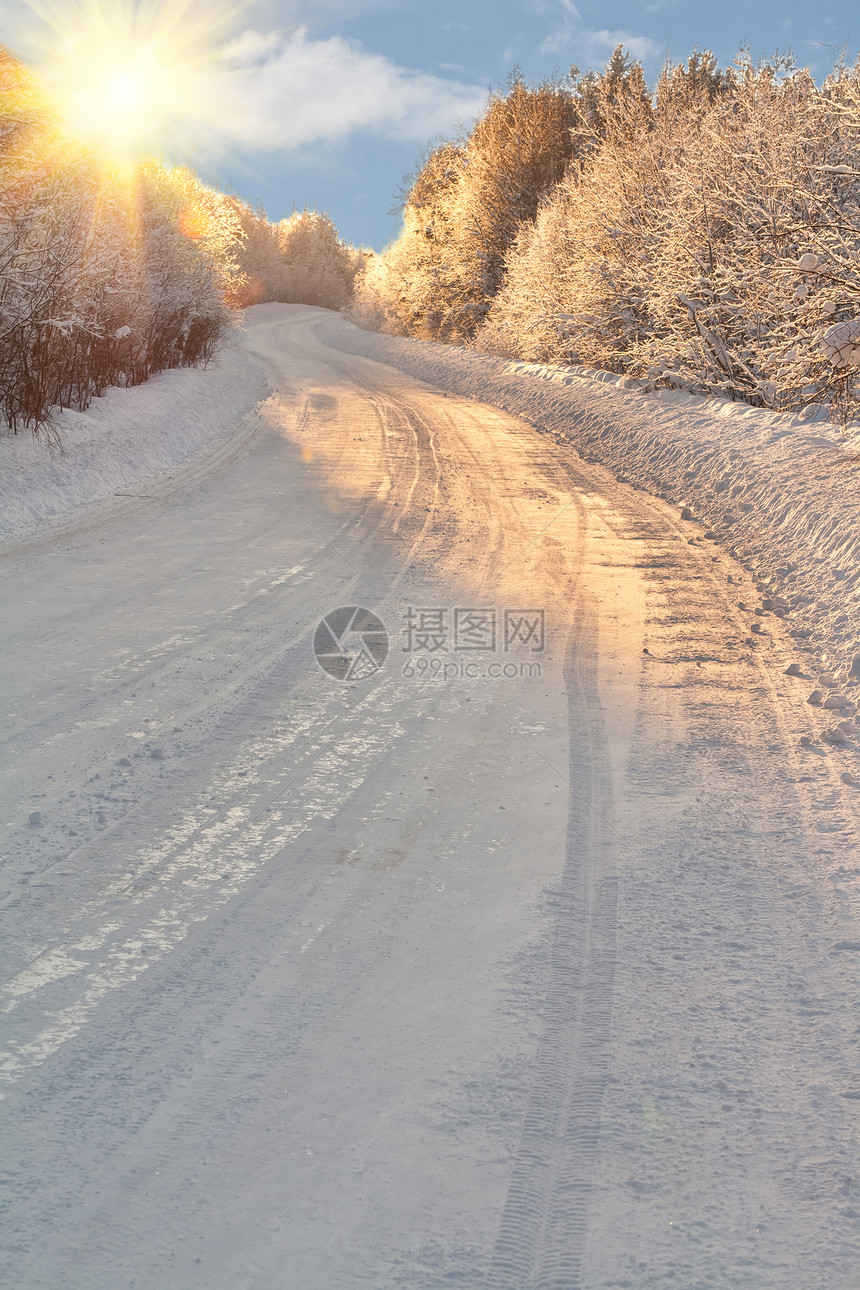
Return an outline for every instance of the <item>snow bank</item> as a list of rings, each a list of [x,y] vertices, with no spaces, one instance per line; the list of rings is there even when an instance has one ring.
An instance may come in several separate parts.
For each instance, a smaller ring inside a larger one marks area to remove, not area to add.
[[[843,438],[835,426],[671,389],[646,394],[635,381],[589,370],[518,363],[436,343],[402,339],[364,331],[343,318],[323,320],[316,333],[331,346],[377,359],[437,387],[492,404],[521,417],[590,460],[598,461],[629,483],[691,509],[703,526],[767,583],[767,595],[781,594],[788,602],[790,631],[807,638],[827,667],[845,670],[860,651],[860,442],[856,429]]]
[[[159,478],[190,464],[193,458],[233,447],[251,428],[240,424],[269,390],[262,367],[230,339],[208,368],[173,369],[154,376],[145,384],[128,389],[110,388],[84,412],[65,410],[55,415],[63,447],[52,451],[46,442],[28,435],[0,435],[0,541],[30,537],[48,525],[72,520],[94,504],[107,502],[120,494],[139,492],[144,481],[157,487]]]

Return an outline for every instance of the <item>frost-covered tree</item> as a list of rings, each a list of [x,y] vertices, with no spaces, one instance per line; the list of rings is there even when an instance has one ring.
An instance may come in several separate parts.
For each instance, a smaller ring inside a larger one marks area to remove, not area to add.
[[[355,316],[386,331],[474,345],[507,355],[589,364],[665,383],[783,409],[823,402],[847,415],[854,406],[860,351],[853,329],[860,324],[860,66],[839,65],[822,86],[783,56],[754,65],[745,51],[724,71],[710,51],[695,51],[684,65],[666,65],[652,94],[639,64],[618,47],[602,73],[571,70],[569,85],[528,88],[516,77],[467,137],[439,145],[429,154],[405,200],[403,234],[384,254],[368,263],[356,286]]]
[[[448,319],[460,296],[456,262],[451,252],[456,216],[456,192],[460,179],[463,148],[460,143],[444,143],[429,151],[411,186],[403,206],[404,226],[401,235],[383,254],[370,257],[356,278],[353,315],[367,325],[392,334],[412,335],[427,339],[447,337]]]
[[[234,251],[235,262],[238,273],[236,288],[232,301],[237,308],[280,299],[284,290],[284,264],[273,225],[268,220],[263,209],[253,210],[236,197],[229,200],[239,222],[241,232]]]
[[[467,138],[437,146],[427,158],[406,198],[403,234],[356,289],[356,316],[381,318],[385,329],[460,341],[473,336],[503,280],[505,256],[522,225],[533,220],[541,200],[564,173],[573,148],[574,102],[568,88],[551,82],[529,87],[517,73],[505,91],[495,95]]]
[[[241,226],[241,234],[235,250],[235,261],[239,276],[234,302],[238,308],[268,301],[311,304],[339,310],[351,300],[354,276],[364,262],[362,253],[342,242],[330,217],[317,211],[302,210],[275,224],[270,223],[262,209],[254,211],[234,197],[230,201]]]
[[[613,129],[569,171],[540,212],[533,228],[523,230],[508,257],[506,282],[475,342],[498,352],[565,362],[578,361],[686,388],[714,392],[759,404],[788,408],[819,402],[851,405],[855,367],[846,347],[821,344],[829,327],[858,317],[860,217],[856,179],[860,171],[860,80],[857,69],[840,68],[818,89],[809,74],[780,59],[755,66],[745,57],[723,74],[707,53],[662,75],[652,112],[627,111],[625,129]]]
[[[591,70],[581,74],[579,67],[571,66],[570,73],[575,110],[572,144],[574,154],[580,159],[594,148],[606,143],[625,142],[639,134],[651,122],[652,104],[641,63],[630,56],[621,45],[617,44],[602,74]]]
[[[352,299],[354,277],[363,262],[362,254],[341,240],[329,215],[313,210],[302,210],[279,222],[275,227],[275,237],[284,267],[282,294],[275,297],[288,303],[306,303],[332,309],[341,309]]]

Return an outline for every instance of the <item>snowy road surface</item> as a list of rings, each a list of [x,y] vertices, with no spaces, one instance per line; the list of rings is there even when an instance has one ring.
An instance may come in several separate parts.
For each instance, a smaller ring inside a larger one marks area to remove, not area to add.
[[[857,788],[840,779],[854,752],[797,747],[815,677],[785,677],[793,643],[773,616],[750,636],[750,579],[674,512],[509,416],[322,343],[319,310],[265,305],[250,312],[243,345],[263,362],[273,387],[255,432],[169,490],[150,484],[122,510],[3,554],[2,1079],[2,1285],[20,1290],[326,1290],[716,1287],[848,1290],[860,1284]],[[334,680],[313,659],[314,630],[328,612],[350,604],[374,611],[391,638],[385,665],[360,679]]]

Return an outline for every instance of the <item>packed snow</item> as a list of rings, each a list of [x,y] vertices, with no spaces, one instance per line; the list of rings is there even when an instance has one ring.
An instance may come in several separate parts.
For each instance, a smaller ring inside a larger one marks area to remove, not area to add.
[[[645,391],[640,381],[590,369],[515,362],[445,345],[391,337],[332,320],[320,332],[335,344],[395,366],[435,386],[495,405],[519,416],[592,461],[600,462],[621,479],[692,510],[697,522],[690,537],[719,543],[752,570],[769,595],[783,595],[797,639],[819,655],[823,664],[847,674],[860,647],[860,433],[854,424],[844,430],[824,418],[825,409],[813,407],[796,416],[678,390]]]
[[[853,366],[860,367],[860,321],[844,321],[835,324],[826,330],[822,338],[822,347],[826,356],[835,367]],[[827,309],[828,314],[834,309]]]

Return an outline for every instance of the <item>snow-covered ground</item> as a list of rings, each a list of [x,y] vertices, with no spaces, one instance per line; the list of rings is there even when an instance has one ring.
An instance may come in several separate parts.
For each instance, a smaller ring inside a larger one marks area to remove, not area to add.
[[[25,524],[0,553],[3,688],[0,904],[0,1112],[4,1145],[0,1281],[16,1290],[276,1290],[478,1290],[851,1289],[860,1261],[858,1014],[860,895],[857,838],[860,755],[843,647],[839,680],[820,682],[815,647],[825,648],[831,601],[775,614],[724,543],[705,538],[711,472],[724,460],[707,458],[668,503],[616,479],[625,434],[629,479],[683,478],[700,452],[726,453],[739,483],[731,541],[756,539],[750,481],[790,468],[778,438],[738,457],[708,434],[741,435],[719,408],[510,369],[496,360],[371,336],[318,309],[267,305],[248,311],[241,353],[196,376],[212,410],[235,399],[242,429],[226,419],[224,455],[202,439],[186,462],[119,466],[127,498],[88,499],[72,485],[41,538]],[[338,605],[370,608],[389,629],[389,656],[360,680],[338,682],[314,661],[316,627]],[[851,505],[851,455],[790,430],[814,470],[828,465]],[[767,550],[805,527],[767,504],[757,518]],[[456,610],[484,614],[477,652],[454,649]],[[505,636],[506,610],[517,624],[543,610],[545,635]],[[813,685],[846,704],[824,710],[806,703]],[[70,433],[64,468],[88,474]],[[152,392],[122,392],[130,418]],[[818,736],[843,721],[840,743]]]

